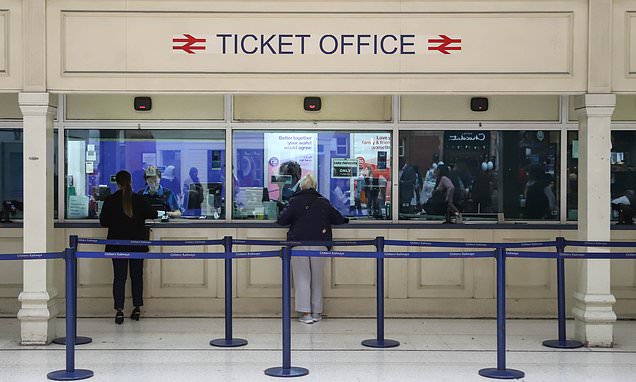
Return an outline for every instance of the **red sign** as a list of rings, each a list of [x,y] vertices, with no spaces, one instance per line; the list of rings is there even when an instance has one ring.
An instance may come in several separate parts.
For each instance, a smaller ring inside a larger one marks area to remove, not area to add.
[[[460,50],[463,48],[460,46],[448,46],[454,44],[461,44],[462,40],[458,39],[449,38],[448,36],[444,35],[437,35],[441,38],[437,39],[438,38],[429,39],[428,42],[430,44],[440,44],[436,46],[429,46],[428,49],[430,51],[436,50],[443,54],[452,54],[448,51],[456,50]]]
[[[190,54],[196,54],[195,50],[205,50],[206,46],[204,45],[200,46],[195,44],[203,43],[207,42],[205,38],[196,38],[189,34],[183,34],[184,38],[173,38],[172,41],[174,43],[186,43],[180,46],[176,45],[173,45],[173,50],[182,50]]]

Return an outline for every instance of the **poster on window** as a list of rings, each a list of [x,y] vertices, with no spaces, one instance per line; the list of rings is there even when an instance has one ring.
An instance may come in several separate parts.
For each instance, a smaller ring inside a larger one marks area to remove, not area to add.
[[[361,170],[366,169],[372,172],[374,177],[379,177],[381,174],[386,180],[390,180],[390,167],[391,145],[391,133],[353,133],[353,157],[359,160]]]
[[[272,175],[292,175],[290,174],[279,174],[280,167],[284,162],[291,161],[296,162],[301,168],[301,177],[309,173],[316,174],[317,170],[317,133],[274,132],[276,133],[264,133],[264,145],[265,157],[264,170],[266,175],[264,184],[268,189],[270,199],[279,199],[279,185],[272,183]],[[293,187],[298,180],[293,180],[291,186],[283,186],[286,187]],[[282,196],[286,196],[284,191]]]
[[[353,157],[357,159],[359,163],[359,177],[365,178],[367,183],[380,189],[381,193],[386,195],[386,201],[390,200],[391,160],[391,133],[378,132],[376,133],[354,133],[352,141],[353,147],[352,149]]]

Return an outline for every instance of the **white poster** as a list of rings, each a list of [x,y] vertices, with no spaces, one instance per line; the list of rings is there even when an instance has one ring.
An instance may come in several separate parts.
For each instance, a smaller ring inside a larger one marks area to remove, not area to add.
[[[276,133],[264,133],[264,148],[265,156],[264,160],[265,186],[270,192],[270,198],[275,199],[279,198],[278,186],[271,182],[272,175],[279,175],[279,168],[282,163],[288,161],[295,161],[299,163],[302,169],[302,176],[309,173],[316,174],[317,170],[317,133],[274,132]]]

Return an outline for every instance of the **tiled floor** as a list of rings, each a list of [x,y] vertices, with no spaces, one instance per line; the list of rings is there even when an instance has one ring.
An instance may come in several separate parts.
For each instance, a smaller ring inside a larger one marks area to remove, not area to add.
[[[366,319],[327,319],[315,325],[292,323],[292,365],[309,368],[310,374],[298,381],[436,381],[487,381],[476,373],[480,368],[496,366],[496,329],[494,320],[393,319],[386,321],[386,337],[401,340],[401,346],[393,349],[375,350],[361,347],[360,340],[375,337],[375,321]],[[78,346],[75,366],[93,370],[95,374],[91,381],[121,382],[126,381],[154,382],[163,381],[273,381],[278,379],[264,376],[263,369],[281,365],[281,327],[279,319],[238,319],[233,322],[235,335],[249,340],[247,347],[232,349],[213,348],[208,345],[210,339],[222,336],[224,322],[220,319],[164,319],[150,318],[135,322],[127,321],[121,326],[115,326],[111,319],[81,319],[78,334],[92,336],[93,344]],[[636,381],[636,321],[619,321],[615,328],[616,347],[610,349],[582,349],[562,351],[541,347],[541,340],[556,337],[556,322],[549,320],[509,320],[507,324],[508,366],[526,372],[525,381]],[[57,345],[25,347],[18,344],[19,323],[14,319],[0,319],[0,382],[45,381],[47,373],[65,367],[65,347]],[[64,320],[58,320],[59,332],[64,330]]]

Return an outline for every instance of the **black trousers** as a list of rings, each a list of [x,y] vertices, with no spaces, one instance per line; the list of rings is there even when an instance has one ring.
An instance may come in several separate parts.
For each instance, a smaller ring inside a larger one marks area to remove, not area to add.
[[[128,275],[128,267],[130,269],[133,303],[134,307],[143,306],[143,259],[112,259],[114,273],[113,288],[114,308],[117,310],[123,310],[125,298],[125,286]]]

